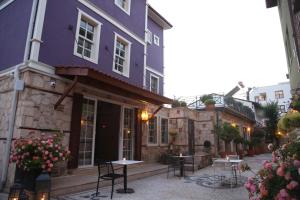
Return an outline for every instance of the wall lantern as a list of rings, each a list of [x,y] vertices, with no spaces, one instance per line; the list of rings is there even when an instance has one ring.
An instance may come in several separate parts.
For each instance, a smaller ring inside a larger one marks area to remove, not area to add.
[[[249,132],[250,134],[251,129],[249,126],[247,129],[248,134]]]
[[[50,187],[51,183],[49,174],[46,172],[42,172],[36,179],[36,200],[50,200]]]
[[[10,188],[9,197],[8,195],[8,200],[28,200],[29,198],[24,188],[21,184],[17,183],[16,183]]]
[[[236,123],[232,122],[234,123],[231,123],[232,128],[233,127],[236,127]]]
[[[145,108],[143,111],[142,109],[141,116],[141,120],[145,122],[147,122],[149,119],[149,115],[147,110]]]

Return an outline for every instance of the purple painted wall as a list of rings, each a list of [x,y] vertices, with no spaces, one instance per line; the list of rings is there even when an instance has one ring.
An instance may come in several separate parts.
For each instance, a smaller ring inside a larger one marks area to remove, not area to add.
[[[118,7],[114,2],[116,1],[114,0],[91,0],[94,4],[100,8],[105,11],[127,27],[128,29],[132,31],[140,37],[144,39],[145,23],[145,14],[146,0],[131,0],[131,4],[130,15],[129,15]]]
[[[152,19],[148,17],[148,28],[152,33],[154,39],[154,35],[157,35],[160,39],[160,45],[158,46],[154,44],[154,40],[153,38],[152,44],[148,44],[147,51],[147,66],[148,66],[162,73],[164,72],[164,62],[163,58],[164,54],[163,49],[164,51],[163,44],[163,31],[162,27],[161,27],[155,23]]]
[[[162,95],[163,95],[164,89],[163,91],[164,87],[164,78],[161,76],[155,73],[151,72],[147,70],[146,73],[146,87],[149,91],[150,89],[150,74],[152,74],[158,77],[159,77],[159,94]]]
[[[58,65],[73,66],[89,66],[94,68],[107,74],[141,87],[143,86],[144,51],[144,46],[131,37],[124,33],[107,21],[81,4],[80,2],[72,0],[50,0],[47,4],[43,33],[42,38],[43,42],[41,45],[39,57],[39,61],[54,66]],[[100,41],[98,65],[73,55],[74,47],[74,42],[77,23],[78,12],[77,8],[78,8],[102,23]],[[114,43],[114,32],[116,32],[131,42],[130,77],[129,79],[112,71],[113,65]],[[73,31],[68,29],[69,25],[73,25]],[[141,26],[141,33],[144,29]],[[132,2],[136,2],[138,0],[132,0]],[[124,12],[117,7],[120,11],[118,12]],[[106,4],[108,4],[107,0],[105,0]],[[133,6],[131,9],[134,10]]]
[[[27,36],[29,23],[30,19],[32,4],[32,0],[25,0],[27,1],[21,0],[16,0],[0,11],[0,70],[2,70],[23,62],[24,55]]]

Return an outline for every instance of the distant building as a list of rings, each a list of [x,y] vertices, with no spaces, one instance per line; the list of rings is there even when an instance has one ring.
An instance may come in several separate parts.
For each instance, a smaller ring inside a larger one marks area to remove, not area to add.
[[[284,42],[286,53],[289,76],[291,88],[291,93],[294,94],[298,90],[300,90],[300,73],[299,68],[300,70],[299,63],[300,51],[299,47],[300,41],[300,0],[266,0],[266,8],[270,8],[278,6],[278,9],[281,23]]]
[[[279,113],[284,113],[288,111],[289,105],[291,101],[290,84],[289,82],[285,82],[275,85],[260,87],[255,87],[250,93],[250,101],[252,101],[262,104],[260,105],[265,105],[270,102],[276,102],[278,103]]]

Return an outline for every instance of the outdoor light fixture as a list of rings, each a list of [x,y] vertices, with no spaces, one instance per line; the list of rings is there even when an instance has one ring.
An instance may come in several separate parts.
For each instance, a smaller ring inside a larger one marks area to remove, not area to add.
[[[9,197],[8,195],[8,200],[28,200],[29,198],[24,188],[21,184],[17,183],[16,183],[10,188]]]
[[[231,123],[231,126],[236,127],[236,123]]]
[[[149,115],[147,110],[145,108],[143,111],[142,109],[141,116],[142,121],[146,122],[147,121],[149,120]]]
[[[50,200],[50,184],[51,186],[50,178],[49,174],[46,172],[42,172],[36,179],[36,200]]]
[[[247,133],[248,131],[250,134],[251,128],[249,126],[247,129]]]

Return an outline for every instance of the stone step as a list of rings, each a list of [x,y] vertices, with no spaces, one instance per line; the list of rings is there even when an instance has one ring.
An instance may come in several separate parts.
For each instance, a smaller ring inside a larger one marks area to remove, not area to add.
[[[85,169],[78,169],[74,171],[72,175],[63,176],[59,177],[55,177],[51,179],[51,194],[54,198],[62,195],[80,192],[87,190],[91,190],[96,188],[98,174],[97,167],[92,167]],[[145,163],[141,164],[128,166],[128,181],[130,181],[165,173],[167,172],[167,166],[156,163]],[[100,187],[103,187],[111,185],[111,181],[100,181]],[[116,180],[116,184],[124,182],[122,178]]]

